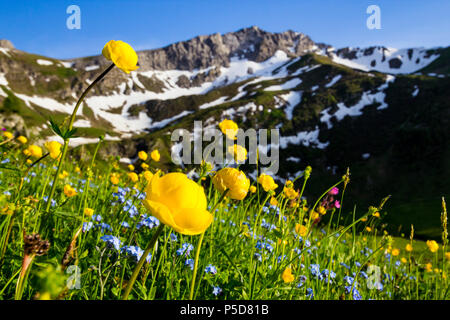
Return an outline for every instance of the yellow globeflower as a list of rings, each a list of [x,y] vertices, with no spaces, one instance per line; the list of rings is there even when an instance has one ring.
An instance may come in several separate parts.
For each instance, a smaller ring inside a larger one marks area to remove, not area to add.
[[[202,233],[209,227],[213,220],[213,215],[207,211],[207,202],[203,187],[191,180],[184,173],[170,173],[160,177],[156,174],[146,188],[146,197],[142,202],[150,212],[163,223],[171,227],[176,231],[182,234],[189,235],[196,235]]]
[[[153,174],[153,173],[147,170],[143,172],[144,178],[149,182],[150,182],[154,175]]]
[[[303,237],[305,237],[307,235],[308,231],[307,227],[304,227],[306,226],[300,224],[296,224],[295,226],[295,230],[297,234]]]
[[[81,171],[81,170],[77,165],[75,168],[75,172],[78,173],[82,172]]]
[[[149,165],[145,163],[141,163],[141,167],[145,170],[147,170],[149,167]]]
[[[367,232],[371,232],[372,230],[372,228],[368,226],[365,228]]]
[[[236,162],[242,162],[246,161],[247,157],[247,152],[246,148],[239,145],[235,145],[233,146],[229,146],[228,151],[231,154],[233,154],[233,156]]]
[[[55,141],[45,142],[45,146],[49,152],[51,158],[55,159],[59,157],[61,153],[61,149],[62,145],[59,142]]]
[[[322,206],[319,206],[317,209],[318,213],[322,214],[320,215],[325,215],[326,213],[326,208]]]
[[[115,173],[111,174],[110,179],[110,180],[112,184],[117,184],[119,183],[119,179],[118,174]]]
[[[30,155],[33,157],[38,158],[42,157],[42,148],[39,148],[41,147],[34,145],[32,145],[28,147],[28,154],[25,153],[25,150],[24,152],[27,156]]]
[[[104,47],[102,51],[103,56],[108,60],[112,61],[118,68],[127,73],[135,70],[139,68],[137,65],[138,61],[138,57],[136,53],[132,47],[128,44],[122,41],[110,40]]]
[[[237,124],[234,121],[226,119],[219,123],[219,127],[223,134],[224,134],[230,139],[236,139],[236,137],[238,130],[239,129]]]
[[[4,131],[3,134],[6,139],[10,139],[13,138],[13,134],[7,131]]]
[[[298,194],[299,193],[292,188],[286,188],[286,186],[283,190],[285,195],[287,198],[292,200],[293,199],[297,198]]]
[[[159,162],[160,158],[160,154],[158,150],[153,150],[150,155],[153,161],[158,162]]]
[[[254,186],[250,186],[249,190],[251,193],[255,193],[256,191],[256,187]]]
[[[146,152],[144,151],[139,151],[138,156],[141,160],[145,161],[146,160],[148,156]]]
[[[139,179],[138,175],[134,172],[132,172],[128,173],[128,175],[129,179],[133,182],[137,182]]]
[[[406,243],[405,250],[408,252],[412,252],[413,250],[413,249],[412,245],[408,243],[407,245]]]
[[[271,190],[275,190],[278,186],[274,181],[274,180],[271,176],[264,174],[262,174],[258,177],[257,182],[262,185],[263,188],[266,192]]]
[[[432,240],[428,240],[426,243],[430,251],[433,253],[437,252],[437,251],[439,247],[439,246],[436,241]]]
[[[392,256],[398,256],[400,254],[400,250],[396,248],[395,247],[392,251]]]
[[[403,257],[401,259],[402,264],[403,263],[407,263],[407,259]]]
[[[130,164],[129,163],[128,168],[130,171],[134,171],[135,169],[134,165]]]
[[[250,181],[243,172],[237,169],[228,167],[220,170],[216,173],[212,179],[214,185],[217,190],[221,193],[228,189],[227,197],[228,196],[233,199],[242,200],[247,195],[250,185]]]
[[[278,204],[278,200],[274,197],[273,196],[270,198],[270,202],[269,200],[270,205],[277,206]]]
[[[446,259],[450,261],[450,252],[446,252],[445,255]]]
[[[84,209],[84,213],[87,217],[91,217],[93,215],[94,211],[94,210],[90,208],[86,208]]]
[[[76,190],[68,184],[64,186],[64,194],[68,197],[72,197],[76,195]]]
[[[17,137],[17,139],[20,143],[25,144],[29,141],[28,140],[25,136],[21,136]]]
[[[293,282],[295,278],[292,273],[291,268],[287,267],[283,272],[281,277],[285,283],[289,283]]]
[[[427,272],[431,272],[432,270],[432,264],[431,263],[427,263],[425,267],[425,269]]]

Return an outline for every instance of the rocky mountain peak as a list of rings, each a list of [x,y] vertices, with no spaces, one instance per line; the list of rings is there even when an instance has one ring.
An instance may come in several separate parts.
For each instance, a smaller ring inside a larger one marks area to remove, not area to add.
[[[186,70],[203,69],[216,66],[217,67],[223,66],[228,67],[231,59],[236,57],[253,61],[260,62],[266,60],[274,55],[277,50],[282,50],[287,54],[293,56],[299,56],[311,51],[318,46],[306,35],[290,30],[279,33],[274,33],[263,30],[256,26],[244,28],[237,31],[223,34],[217,33],[209,35],[201,35],[186,41],[177,42],[162,48],[151,50],[145,50],[138,52],[139,57],[140,71],[155,70]],[[83,68],[85,63],[92,63],[93,60],[77,59],[75,62],[77,67]],[[102,59],[96,59],[92,57],[97,63],[102,64],[107,63]]]
[[[0,39],[0,47],[3,48],[9,49],[13,49],[15,48],[11,41],[9,40],[4,39]]]

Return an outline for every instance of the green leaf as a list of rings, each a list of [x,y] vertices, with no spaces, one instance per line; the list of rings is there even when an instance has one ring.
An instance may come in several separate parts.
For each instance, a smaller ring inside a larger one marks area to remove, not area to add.
[[[5,164],[0,164],[0,168],[2,169],[14,171],[17,174],[21,172],[17,167],[15,167]]]
[[[77,130],[77,128],[73,128],[72,130],[68,131],[65,133],[63,138],[65,139],[69,139],[69,138],[73,137]]]
[[[90,250],[85,250],[79,257],[79,259],[83,259],[84,258],[88,255],[89,251]]]
[[[58,125],[58,124],[51,119],[50,120],[50,125],[53,131],[59,136],[63,138],[64,138],[64,136],[61,131]]]

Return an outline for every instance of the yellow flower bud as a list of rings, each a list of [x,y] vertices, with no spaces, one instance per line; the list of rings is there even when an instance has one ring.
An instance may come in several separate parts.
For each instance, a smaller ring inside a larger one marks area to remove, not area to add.
[[[93,215],[94,211],[94,210],[90,208],[86,208],[84,209],[84,213],[87,217],[91,217]]]
[[[64,194],[68,197],[72,197],[76,195],[77,194],[75,189],[71,187],[71,186],[67,184],[67,185],[64,186]]]
[[[28,140],[27,139],[25,136],[19,136],[17,139],[20,143],[25,144],[26,144]]]
[[[224,134],[230,139],[236,139],[236,137],[238,130],[239,129],[237,124],[234,121],[226,119],[219,123],[219,127],[223,134]]]
[[[215,174],[212,180],[215,187],[219,192],[223,193],[227,188],[228,190],[227,196],[233,199],[242,200],[247,195],[250,185],[250,181],[243,172],[237,169],[228,167],[220,170]]]
[[[141,151],[138,153],[138,157],[142,160],[144,161],[146,160],[148,156],[146,152],[145,151]]]
[[[275,190],[278,186],[274,181],[274,180],[271,176],[264,174],[262,174],[258,177],[257,182],[262,185],[263,189],[267,192],[271,190]]]
[[[283,272],[281,277],[285,283],[290,283],[294,281],[295,279],[295,277],[293,275],[290,267],[287,267]]]
[[[55,159],[59,157],[61,153],[61,149],[62,145],[59,142],[55,141],[45,142],[45,146],[49,152],[51,158]]]
[[[153,161],[158,162],[159,162],[160,158],[160,154],[158,150],[153,150],[150,155]]]
[[[108,60],[112,61],[117,67],[126,73],[133,71],[139,68],[137,65],[138,61],[138,57],[136,53],[132,47],[128,44],[122,41],[110,40],[104,47],[102,51],[103,56]]]
[[[139,179],[138,175],[134,172],[132,172],[128,173],[128,175],[129,179],[133,182],[137,182]]]
[[[439,246],[436,241],[432,240],[428,240],[426,243],[430,251],[433,253],[437,252],[437,251],[439,247]]]

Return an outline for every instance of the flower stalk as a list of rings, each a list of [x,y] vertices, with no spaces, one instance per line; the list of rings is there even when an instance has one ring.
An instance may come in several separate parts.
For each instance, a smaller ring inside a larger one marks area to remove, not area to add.
[[[155,233],[151,239],[146,249],[142,255],[139,261],[134,270],[130,279],[127,284],[127,286],[123,295],[122,296],[122,300],[128,300],[128,297],[131,291],[139,273],[143,266],[150,251],[152,251],[156,243],[158,238],[162,231],[165,225],[162,222],[157,229]]]
[[[44,211],[48,214],[50,209],[51,203],[51,199],[52,201],[56,188],[56,184],[59,175],[62,169],[62,165],[66,156],[68,148],[70,137],[64,137],[64,143],[60,158],[58,164],[58,166],[53,178],[53,182],[49,197],[48,198],[47,203]],[[115,65],[112,64],[90,84],[80,97],[74,109],[69,121],[68,130],[65,132],[70,132],[73,128],[73,124],[75,120],[76,114],[81,104],[86,96],[95,85],[106,76],[106,74],[112,70]]]

